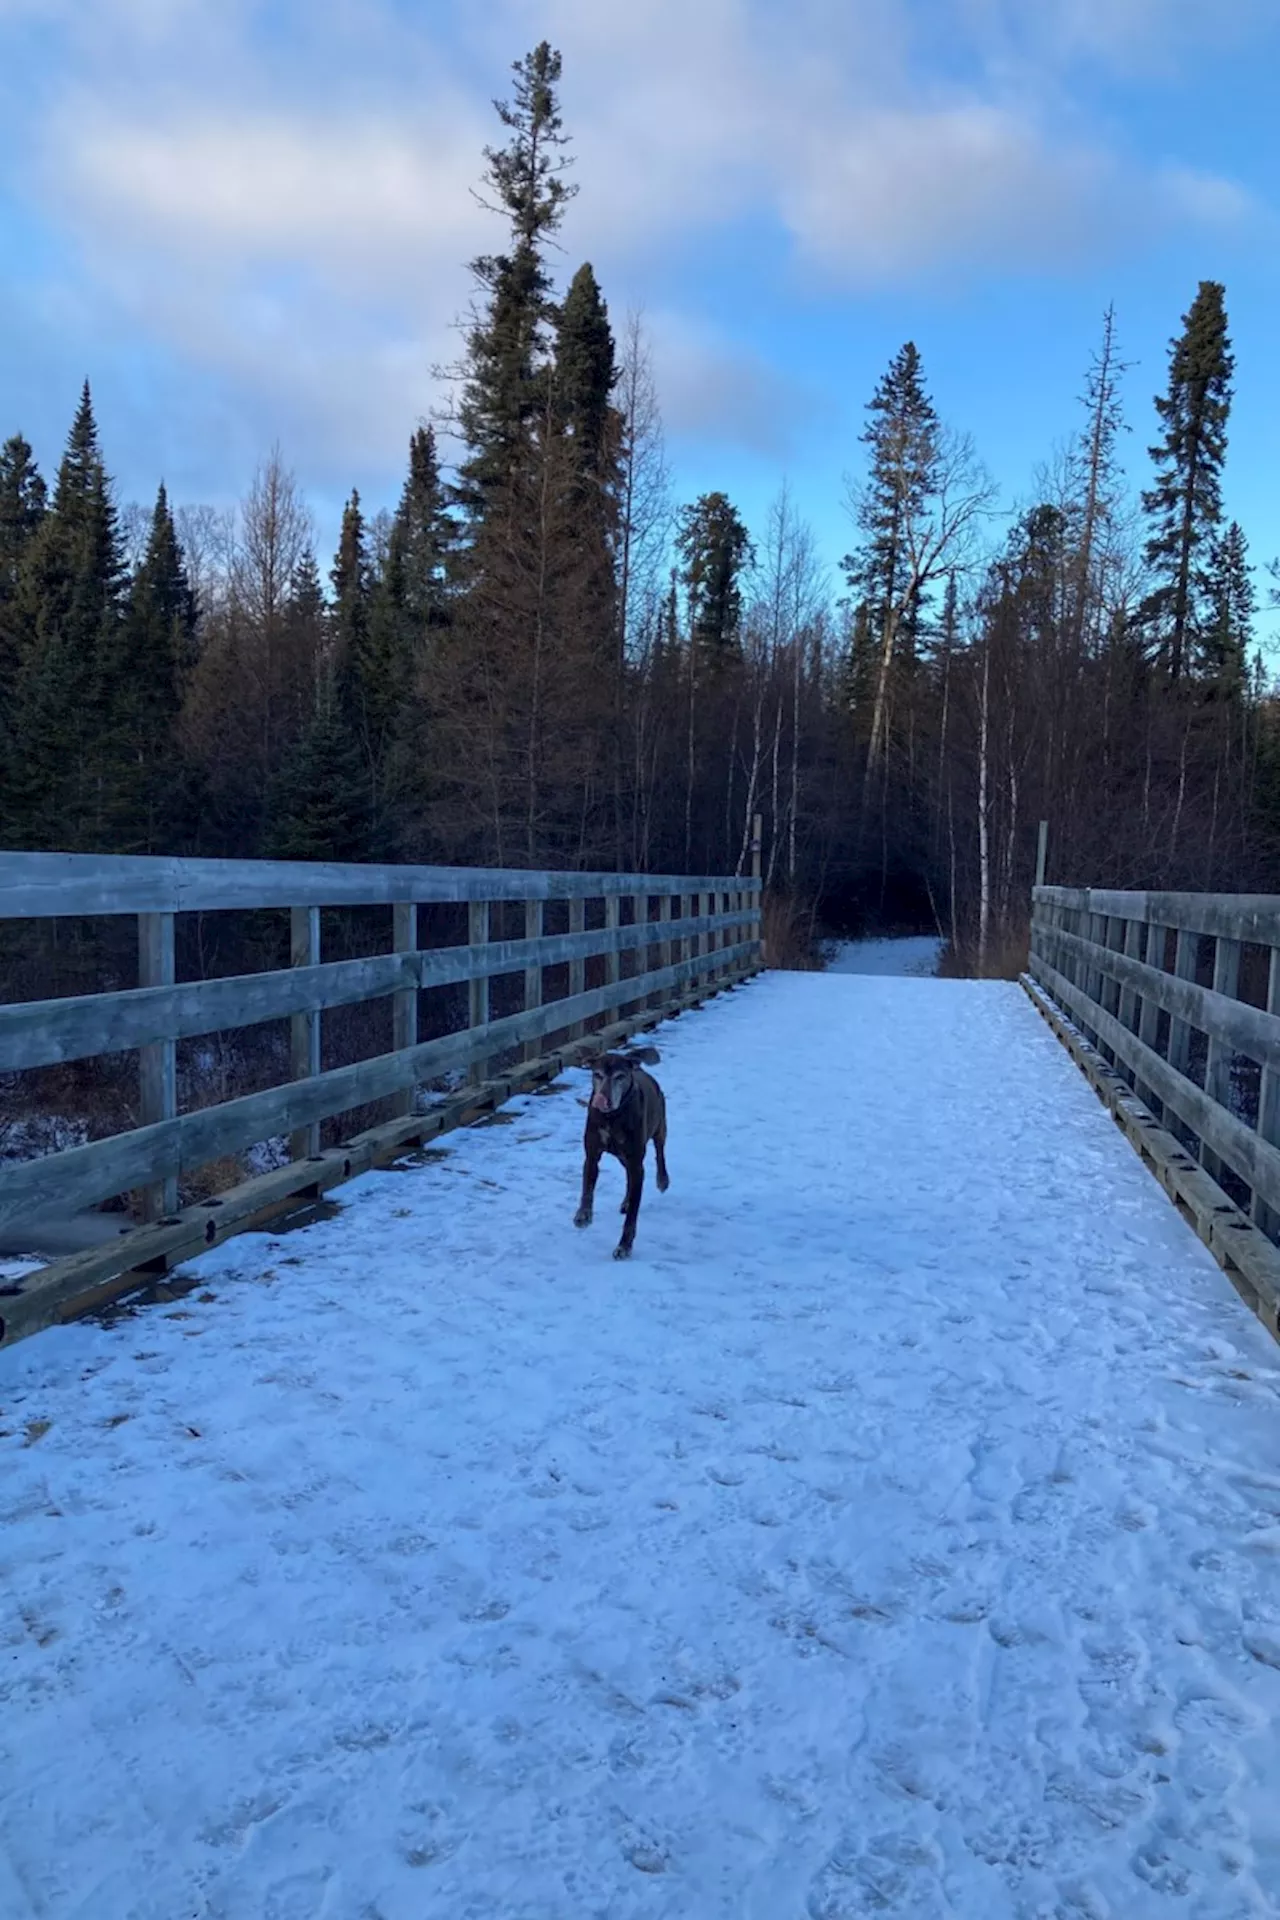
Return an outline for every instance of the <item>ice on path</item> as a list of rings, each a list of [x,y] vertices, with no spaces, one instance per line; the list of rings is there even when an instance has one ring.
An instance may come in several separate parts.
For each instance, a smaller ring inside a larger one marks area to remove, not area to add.
[[[977,1920],[1232,1920],[1275,1913],[1280,1865],[1280,1377],[1276,1349],[1151,1180],[1016,986],[775,974],[661,1034],[671,1118],[671,1193],[647,1193],[633,1263],[613,1264],[615,1167],[590,1232],[573,1232],[581,1112],[570,1089],[517,1103],[514,1123],[451,1137],[447,1156],[349,1186],[342,1217],[281,1239],[240,1238],[202,1261],[212,1297],[39,1337],[0,1357],[0,1912],[6,1920],[632,1920],[841,1920],[872,1914]]]

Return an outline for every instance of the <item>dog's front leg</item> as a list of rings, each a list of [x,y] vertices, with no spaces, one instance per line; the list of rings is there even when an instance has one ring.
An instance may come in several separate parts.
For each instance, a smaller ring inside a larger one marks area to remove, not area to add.
[[[594,1195],[603,1149],[589,1136],[584,1146],[584,1163],[581,1198],[578,1210],[574,1217],[574,1227],[585,1228],[592,1223]]]
[[[630,1256],[634,1241],[644,1182],[644,1163],[642,1157],[627,1166],[627,1191],[624,1223],[621,1238],[614,1252],[614,1259],[625,1259]]]

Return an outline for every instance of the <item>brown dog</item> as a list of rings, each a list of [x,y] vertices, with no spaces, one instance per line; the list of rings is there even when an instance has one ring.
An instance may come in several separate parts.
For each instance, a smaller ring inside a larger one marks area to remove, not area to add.
[[[591,1225],[595,1190],[601,1158],[607,1151],[621,1162],[627,1174],[626,1196],[621,1210],[625,1217],[621,1238],[613,1256],[623,1260],[631,1255],[643,1189],[645,1152],[651,1139],[655,1147],[658,1191],[667,1191],[669,1180],[665,1159],[666,1113],[664,1091],[643,1066],[657,1064],[660,1057],[656,1048],[647,1047],[631,1052],[611,1052],[585,1063],[593,1074],[593,1085],[584,1134],[584,1164],[581,1203],[573,1221],[579,1229]]]

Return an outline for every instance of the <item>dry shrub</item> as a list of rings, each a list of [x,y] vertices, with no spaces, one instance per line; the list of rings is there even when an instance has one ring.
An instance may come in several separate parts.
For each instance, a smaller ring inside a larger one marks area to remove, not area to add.
[[[973,978],[1015,980],[1026,970],[1029,956],[1029,927],[1025,925],[1017,928],[998,930],[989,941],[983,965],[979,966],[976,947],[948,942],[944,948],[937,967],[937,976],[945,978]]]
[[[776,893],[766,893],[762,905],[762,925],[765,965],[771,969],[799,971],[820,971],[822,967],[812,911],[790,896]]]

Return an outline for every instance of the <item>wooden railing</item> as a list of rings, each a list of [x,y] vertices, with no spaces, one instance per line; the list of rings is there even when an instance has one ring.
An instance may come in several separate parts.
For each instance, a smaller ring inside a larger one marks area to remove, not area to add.
[[[631,875],[0,853],[0,921],[137,916],[138,987],[0,1006],[0,1075],[136,1049],[139,1059],[139,1125],[92,1143],[0,1166],[0,1228],[49,1212],[76,1210],[142,1188],[146,1225],[29,1277],[0,1298],[0,1340],[61,1316],[93,1290],[119,1292],[121,1276],[168,1263],[301,1194],[314,1193],[476,1114],[589,1050],[586,1027],[606,1020],[609,1040],[756,971],[762,962],[759,878]],[[179,1112],[176,1042],[284,1018],[291,1022],[291,1080],[217,1104]],[[272,910],[290,912],[292,965],[276,970],[179,982],[175,976],[177,915]],[[393,1050],[322,1071],[319,1022],[325,1011],[377,1000],[393,1004]],[[291,1163],[201,1204],[177,1211],[181,1175],[283,1134],[290,1139]],[[389,907],[393,950],[325,962],[320,951],[322,909]],[[419,991],[466,982],[469,1024],[456,1031],[419,1038]],[[419,908],[465,902],[468,932],[465,945],[419,946]],[[387,1099],[394,1103],[391,1121],[321,1152],[319,1123]],[[471,1077],[468,1091],[423,1113],[414,1112],[421,1084],[461,1069]],[[520,1011],[490,1018],[490,982],[514,974],[522,983]],[[491,938],[495,905],[523,906],[522,938]],[[568,994],[543,998],[548,969],[562,969]],[[568,931],[545,933],[546,909],[558,901]],[[568,1036],[558,1053],[545,1055],[541,1043],[554,1034]],[[586,987],[587,964],[595,960],[601,983]],[[504,1054],[516,1062],[495,1076],[491,1070]]]
[[[1272,1244],[1280,1235],[1280,896],[1139,892],[1036,886],[1033,896],[1029,973],[1134,1097],[1116,1118],[1133,1121],[1139,1144],[1229,1270],[1249,1267],[1250,1284],[1273,1328],[1280,1263]],[[1152,1134],[1156,1127],[1173,1142],[1163,1151]]]

